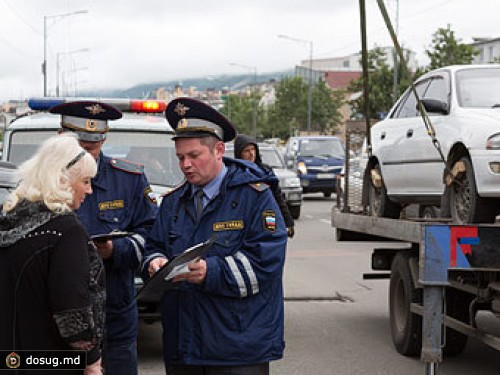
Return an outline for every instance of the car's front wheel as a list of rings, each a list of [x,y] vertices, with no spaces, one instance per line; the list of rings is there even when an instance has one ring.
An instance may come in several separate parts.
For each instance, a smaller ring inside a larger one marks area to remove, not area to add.
[[[453,222],[458,224],[481,223],[493,223],[498,212],[498,205],[490,199],[483,198],[478,195],[472,163],[469,157],[462,157],[459,162],[463,164],[463,171],[459,172],[454,179],[450,189],[450,211]]]

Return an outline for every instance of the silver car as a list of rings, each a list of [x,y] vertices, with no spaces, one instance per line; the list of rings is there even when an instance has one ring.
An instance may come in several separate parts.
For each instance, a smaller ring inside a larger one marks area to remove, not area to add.
[[[258,143],[259,151],[263,163],[271,167],[279,180],[279,185],[293,219],[299,219],[301,211],[301,207],[303,198],[302,193],[302,189],[300,181],[295,172],[286,168],[284,161],[280,152],[276,146],[266,143]],[[226,145],[226,152],[227,156],[234,157],[234,146],[231,142]]]
[[[432,129],[427,129],[418,110],[415,96],[409,88],[396,103],[385,119],[371,127],[372,153],[365,176],[368,184],[370,207],[372,213],[379,216],[397,218],[405,205],[415,203],[441,206],[441,212],[446,216],[451,216],[455,223],[466,223],[493,222],[500,211],[500,65],[489,64],[485,65],[468,65],[444,67],[427,73],[416,81],[415,87],[435,131],[435,140],[431,139]],[[436,145],[441,147],[442,159]]]

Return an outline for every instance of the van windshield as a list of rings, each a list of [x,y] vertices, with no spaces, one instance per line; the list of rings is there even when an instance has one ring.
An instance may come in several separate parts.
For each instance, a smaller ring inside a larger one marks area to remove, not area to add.
[[[108,156],[123,159],[144,165],[145,173],[149,182],[153,185],[159,185],[169,187],[177,186],[183,179],[183,175],[179,167],[174,143],[171,139],[172,135],[165,132],[135,132],[114,130],[108,133],[106,141],[103,146],[103,153]],[[9,150],[8,160],[17,165],[25,161],[35,153],[39,145],[46,139],[54,135],[55,130],[47,130],[45,131],[17,131],[12,134],[11,144]]]
[[[325,157],[329,157],[344,158],[344,151],[340,140],[336,139],[305,139],[300,141],[299,150],[301,156]]]

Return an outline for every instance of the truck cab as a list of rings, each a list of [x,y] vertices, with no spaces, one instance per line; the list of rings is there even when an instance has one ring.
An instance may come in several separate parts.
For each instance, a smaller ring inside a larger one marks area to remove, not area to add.
[[[330,197],[332,193],[336,192],[337,176],[342,170],[344,163],[344,148],[339,137],[332,136],[296,136],[289,139],[286,146],[284,155],[287,167],[294,170],[300,179],[302,188],[304,193],[311,193],[322,192],[325,197]]]

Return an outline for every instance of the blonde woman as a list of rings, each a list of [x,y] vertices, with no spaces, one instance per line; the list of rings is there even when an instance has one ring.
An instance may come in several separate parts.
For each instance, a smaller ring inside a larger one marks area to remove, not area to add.
[[[103,264],[85,230],[73,212],[81,205],[87,194],[91,194],[91,180],[97,170],[95,159],[78,145],[78,141],[73,136],[64,134],[50,138],[43,143],[35,155],[19,167],[19,185],[5,201],[0,214],[0,286],[2,301],[0,308],[0,350],[55,350],[86,350],[87,364],[85,374],[101,374],[100,346],[103,334],[105,299],[105,285]],[[41,375],[44,371],[36,370],[34,374]]]

